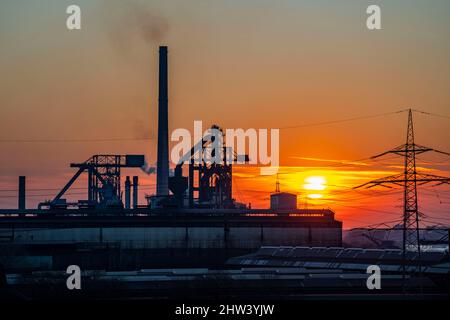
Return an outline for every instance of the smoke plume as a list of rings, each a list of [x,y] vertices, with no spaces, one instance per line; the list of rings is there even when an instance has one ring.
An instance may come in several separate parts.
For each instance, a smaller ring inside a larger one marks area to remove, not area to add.
[[[107,23],[111,28],[109,31],[111,40],[114,46],[121,51],[127,51],[134,47],[139,42],[144,42],[145,44],[158,43],[162,42],[169,31],[169,22],[163,15],[153,10],[146,4],[136,1],[115,1],[107,0],[107,7],[112,8],[112,12],[108,12]]]
[[[145,173],[149,175],[152,174],[156,173],[156,168],[155,166],[150,164],[145,160],[145,162],[143,166],[142,165],[141,170]]]

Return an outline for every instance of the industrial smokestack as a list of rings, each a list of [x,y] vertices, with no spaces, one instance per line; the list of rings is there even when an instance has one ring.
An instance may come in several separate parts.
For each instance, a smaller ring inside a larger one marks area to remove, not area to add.
[[[133,176],[133,208],[136,209],[138,208],[138,176]]]
[[[162,45],[159,49],[159,78],[158,123],[158,137],[157,170],[157,181],[156,196],[167,196],[169,193],[168,183],[169,171],[168,146],[168,68],[167,47]]]
[[[125,209],[130,209],[131,191],[131,184],[130,177],[128,176],[126,176],[125,185]]]
[[[18,209],[21,210],[25,210],[26,208],[26,177],[24,176],[19,176],[18,204]]]

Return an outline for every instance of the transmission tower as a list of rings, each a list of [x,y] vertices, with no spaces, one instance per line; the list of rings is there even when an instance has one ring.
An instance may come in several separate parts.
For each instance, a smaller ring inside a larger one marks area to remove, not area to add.
[[[279,177],[279,173],[277,173],[276,180],[276,186],[275,193],[280,193],[280,186]]]
[[[416,170],[416,156],[423,153],[431,151],[443,154],[450,155],[450,153],[444,152],[416,144],[414,138],[413,115],[413,110],[409,108],[406,143],[393,149],[372,157],[371,159],[379,158],[387,154],[395,154],[404,157],[404,171],[403,173],[382,178],[371,181],[356,187],[354,189],[363,187],[370,188],[377,186],[392,188],[391,185],[404,187],[403,222],[403,233],[402,256],[403,279],[405,280],[408,261],[407,260],[407,251],[417,248],[418,256],[418,270],[420,275],[421,269],[421,251],[420,246],[419,223],[421,215],[418,209],[418,199],[417,186],[433,182],[438,183],[435,185],[450,184],[450,178],[435,175],[419,173]]]

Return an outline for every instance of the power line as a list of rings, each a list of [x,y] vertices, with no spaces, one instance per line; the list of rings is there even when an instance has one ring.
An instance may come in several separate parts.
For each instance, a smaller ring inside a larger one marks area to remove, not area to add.
[[[54,194],[47,193],[45,194],[27,194],[27,197],[37,197],[54,196]],[[146,190],[150,189],[154,187],[154,185],[144,184],[140,185],[139,184],[139,189],[142,190]],[[30,191],[58,191],[61,189],[48,189],[42,188],[44,189],[28,189],[27,192]],[[0,198],[17,198],[17,195],[0,195]],[[86,190],[86,192],[76,192],[66,193],[66,195],[77,195],[84,194],[88,191]],[[9,190],[0,190],[0,192],[18,192],[18,189],[11,189]],[[70,189],[76,189],[81,190],[87,189],[84,187],[76,187]]]
[[[320,126],[325,125],[336,124],[346,122],[376,118],[380,117],[385,116],[402,113],[408,111],[408,109],[402,109],[404,110],[400,110],[392,112],[383,113],[370,115],[354,117],[335,120],[323,122],[318,122],[314,123],[297,125],[282,127],[279,128],[280,130],[289,129],[308,127]]]
[[[391,229],[394,229],[387,224],[391,224],[389,223],[397,224],[402,222],[402,219],[396,219],[398,220],[394,220],[382,222],[374,224],[366,225],[352,228],[352,229],[349,230],[360,229],[375,229],[381,226],[385,226]],[[347,218],[346,219],[347,221]]]
[[[343,205],[338,203],[334,204],[341,207],[345,207],[354,209],[358,209],[362,211],[367,211],[384,214],[388,214],[392,215],[401,216],[401,213],[396,213],[396,212],[380,210],[372,209],[361,207],[354,206],[348,205]]]
[[[442,184],[446,183],[450,183],[450,178],[416,172],[416,155],[430,151],[433,151],[444,154],[449,155],[448,153],[415,144],[413,121],[413,110],[409,109],[408,115],[407,138],[405,144],[393,149],[375,156],[372,158],[377,158],[389,154],[394,154],[402,156],[404,160],[404,173],[389,176],[366,183],[354,188],[381,186],[392,185],[404,187],[403,226],[402,260],[403,278],[403,286],[406,290],[407,259],[406,251],[411,247],[417,248],[418,256],[418,266],[419,274],[421,274],[421,258],[419,222],[423,215],[418,209],[418,203],[417,186],[430,182],[434,182]]]
[[[110,142],[133,141],[146,141],[153,140],[153,138],[100,138],[96,139],[0,139],[0,143],[78,143],[101,142]],[[352,121],[368,119],[401,113],[407,110],[399,110],[399,111],[384,113],[362,116],[348,118],[336,120],[306,124],[282,127],[278,129],[288,129],[306,127],[318,126],[334,124]]]
[[[429,115],[442,118],[449,119],[450,119],[450,116],[434,113],[430,112],[426,112],[421,110],[415,109],[413,109],[411,110],[417,113],[426,114],[424,115]]]
[[[151,138],[100,138],[96,139],[0,139],[0,143],[79,143],[100,142],[112,142],[135,141],[145,141],[154,140]]]
[[[61,189],[59,188],[36,188],[32,189],[28,189],[26,190],[27,192],[32,191],[57,191]],[[17,192],[20,190],[18,189],[2,189],[0,192]],[[70,189],[85,189],[85,187],[74,187]]]

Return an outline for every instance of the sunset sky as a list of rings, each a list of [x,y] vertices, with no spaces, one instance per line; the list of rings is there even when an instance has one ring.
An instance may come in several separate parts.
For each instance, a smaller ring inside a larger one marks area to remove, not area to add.
[[[406,142],[407,112],[393,113],[410,107],[446,117],[414,113],[417,143],[450,152],[450,19],[450,0],[433,0],[433,6],[419,0],[375,1],[287,0],[169,1],[67,0],[16,1],[0,0],[0,207],[16,208],[17,175],[26,175],[28,192],[27,207],[34,207],[43,200],[52,198],[74,173],[68,164],[83,161],[95,154],[145,154],[150,164],[156,162],[158,45],[169,46],[169,130],[184,128],[193,130],[193,120],[202,120],[205,127],[216,124],[224,128],[280,128],[280,190],[298,194],[298,207],[332,208],[347,228],[401,219],[402,189],[351,190],[358,184],[402,171],[402,159],[391,155],[374,161],[366,159]],[[252,208],[269,206],[269,194],[275,190],[276,176],[260,176],[258,168],[236,167],[234,173],[234,196],[239,202],[252,203]],[[428,217],[424,223],[450,223],[450,188],[430,185],[419,189],[420,210]],[[420,170],[450,177],[450,156],[425,154],[417,160]],[[370,31],[366,28],[366,9],[369,4],[380,4],[382,11],[382,30]],[[80,5],[82,12],[82,29],[77,31],[66,30],[66,7],[71,4]],[[129,169],[129,175],[139,174],[143,187],[140,201],[144,204],[144,193],[154,193],[155,176]],[[389,115],[329,124],[320,123],[385,113]],[[74,192],[72,200],[86,197]]]

